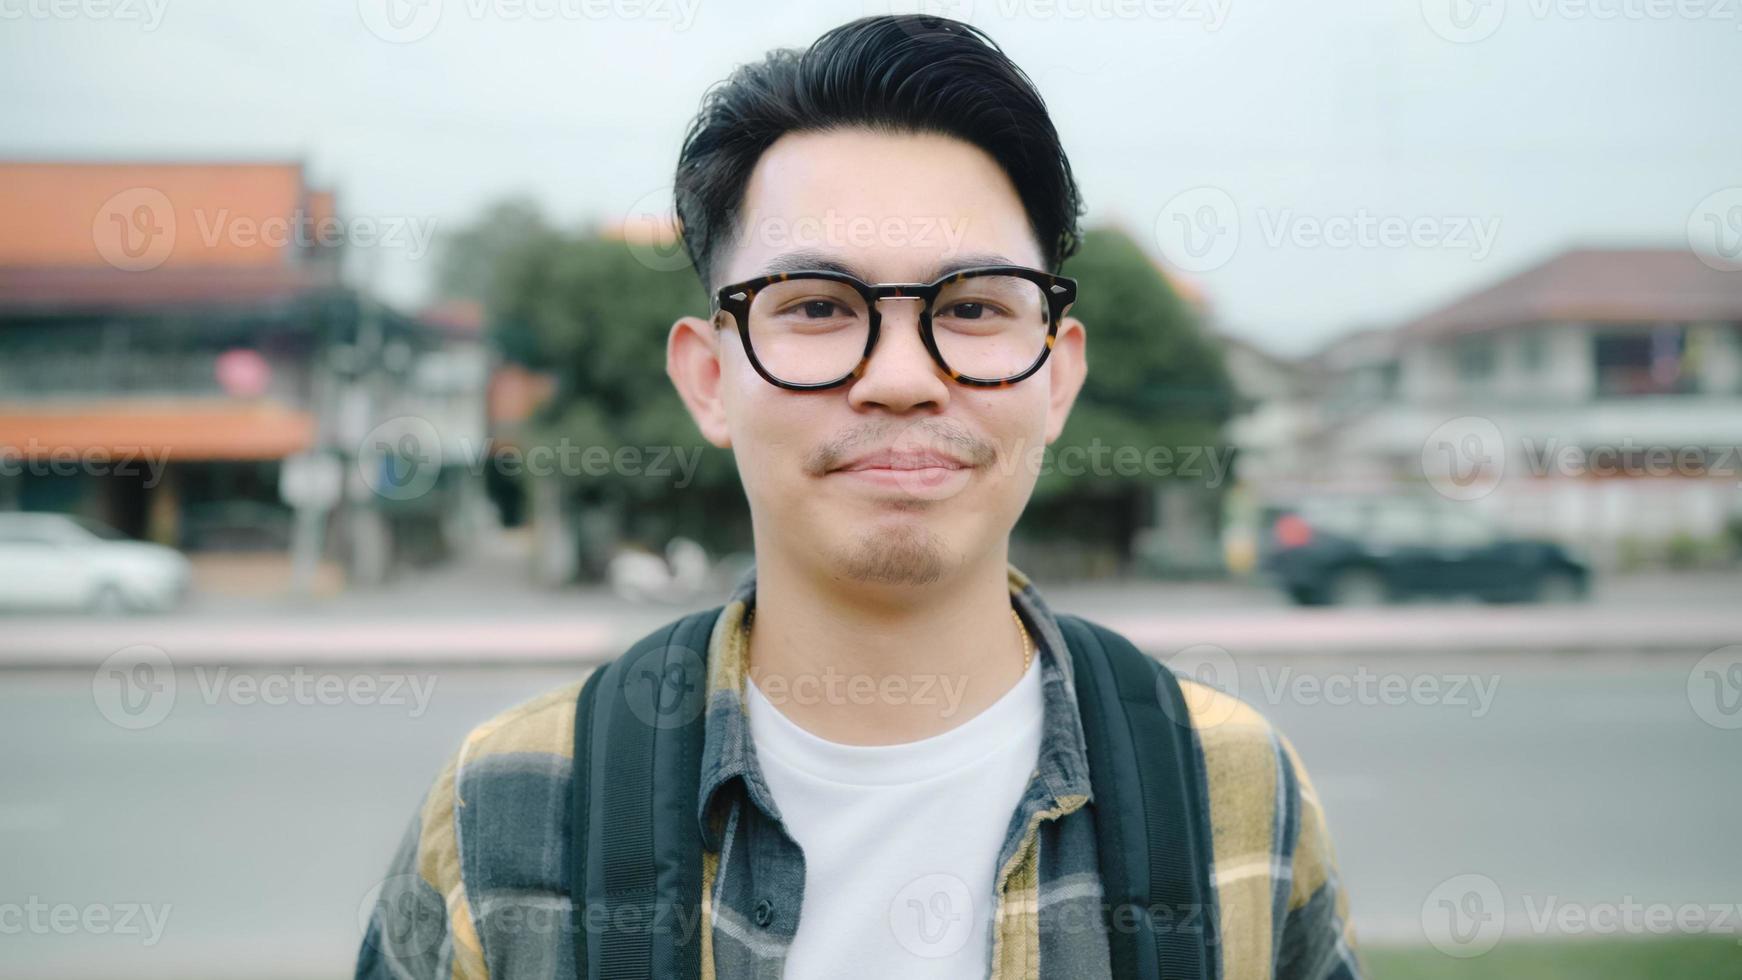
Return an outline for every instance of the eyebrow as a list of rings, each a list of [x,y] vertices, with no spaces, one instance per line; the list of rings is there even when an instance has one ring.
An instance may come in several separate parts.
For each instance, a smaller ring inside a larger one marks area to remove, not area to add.
[[[825,252],[807,249],[783,254],[772,258],[763,266],[761,275],[817,270],[835,272],[853,276],[867,282],[873,281],[858,269]],[[945,261],[932,269],[930,275],[919,281],[930,282],[965,269],[987,266],[1018,265],[1006,256],[994,253],[970,253]]]

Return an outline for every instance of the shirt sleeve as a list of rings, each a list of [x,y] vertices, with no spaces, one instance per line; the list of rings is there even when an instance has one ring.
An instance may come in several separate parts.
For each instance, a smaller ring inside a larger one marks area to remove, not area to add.
[[[452,980],[487,977],[461,878],[453,814],[456,759],[438,776],[409,825],[379,887],[366,926],[355,970],[356,980]]]
[[[1306,771],[1292,745],[1279,733],[1277,737],[1284,751],[1284,768],[1290,771],[1298,792],[1298,831],[1291,864],[1291,891],[1278,949],[1275,976],[1281,980],[1353,980],[1364,975],[1349,917],[1348,897],[1339,880],[1334,850],[1322,806]]]

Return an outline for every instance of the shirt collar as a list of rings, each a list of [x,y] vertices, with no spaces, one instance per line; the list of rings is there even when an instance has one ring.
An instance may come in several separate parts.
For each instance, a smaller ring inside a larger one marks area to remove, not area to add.
[[[709,640],[706,714],[698,816],[705,848],[718,851],[720,844],[710,817],[721,790],[732,781],[741,781],[751,800],[776,820],[780,815],[757,762],[744,702],[747,669],[746,616],[755,604],[756,567],[752,564],[740,575],[717,618]],[[1068,797],[1091,797],[1085,742],[1075,692],[1072,663],[1056,619],[1030,579],[1013,564],[1007,564],[1007,578],[1013,606],[1021,614],[1036,644],[1041,665],[1044,707],[1042,748],[1036,775],[1056,806]]]

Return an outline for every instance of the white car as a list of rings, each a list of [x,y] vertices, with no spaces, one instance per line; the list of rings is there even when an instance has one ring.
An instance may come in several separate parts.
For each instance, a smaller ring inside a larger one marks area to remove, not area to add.
[[[186,594],[191,577],[189,561],[174,549],[130,539],[116,530],[97,522],[61,514],[0,512],[0,608],[80,608],[107,614],[174,608]]]

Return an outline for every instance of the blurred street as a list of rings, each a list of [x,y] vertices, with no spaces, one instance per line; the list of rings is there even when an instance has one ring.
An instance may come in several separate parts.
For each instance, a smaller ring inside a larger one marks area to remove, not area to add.
[[[203,667],[177,671],[173,707],[159,723],[134,731],[109,723],[95,703],[89,670],[8,671],[0,685],[0,739],[16,749],[0,756],[0,859],[13,894],[75,905],[101,895],[166,910],[161,936],[24,934],[6,937],[7,976],[304,977],[343,975],[356,951],[363,905],[425,787],[468,728],[509,705],[577,676],[568,667],[452,667],[363,673],[336,666],[322,676],[424,692],[429,697],[276,704],[235,696],[248,689]],[[1742,734],[1706,723],[1690,702],[1689,676],[1698,652],[1648,655],[1522,656],[1239,658],[1239,693],[1277,721],[1302,753],[1326,806],[1364,940],[1377,943],[1421,943],[1423,902],[1436,885],[1456,875],[1485,874],[1504,894],[1510,923],[1544,901],[1736,903],[1742,852],[1728,845],[1742,801]],[[1433,677],[1446,689],[1465,678],[1489,700],[1447,696],[1401,703],[1313,694],[1366,672]]]
[[[625,601],[606,588],[538,590],[513,563],[472,560],[406,579],[387,587],[304,601],[199,595],[174,614],[94,618],[82,615],[0,615],[0,665],[43,667],[94,666],[118,649],[140,643],[161,647],[175,664],[418,663],[587,664],[613,655],[647,632],[682,613],[719,603],[723,587],[680,605]],[[1706,650],[1742,641],[1742,612],[1734,573],[1655,573],[1598,579],[1588,600],[1558,605],[1421,602],[1367,609],[1296,608],[1270,587],[1238,582],[1132,582],[1042,589],[1055,610],[1081,614],[1121,631],[1149,652],[1164,656],[1186,646],[1208,643],[1244,654],[1361,654]]]

